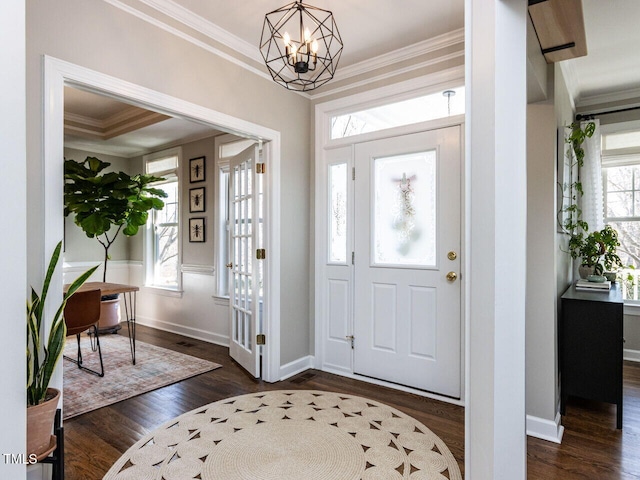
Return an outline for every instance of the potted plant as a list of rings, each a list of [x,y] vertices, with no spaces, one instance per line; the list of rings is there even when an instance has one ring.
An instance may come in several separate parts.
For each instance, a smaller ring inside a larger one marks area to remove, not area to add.
[[[592,232],[586,235],[582,232],[572,235],[569,240],[569,247],[572,258],[581,258],[581,263],[579,267],[579,271],[581,278],[586,278],[590,275],[601,275],[606,272],[610,272],[615,269],[625,267],[616,252],[617,248],[620,244],[616,230],[607,224],[602,230]]]
[[[31,298],[27,300],[27,455],[35,454],[38,458],[50,449],[52,428],[60,394],[59,390],[49,387],[50,380],[59,359],[62,354],[66,337],[66,327],[63,316],[63,312],[68,298],[75,293],[98,267],[96,266],[79,276],[70,286],[54,316],[48,336],[45,343],[44,308],[49,286],[61,252],[62,242],[59,242],[54,251],[46,273],[41,293],[39,295],[32,287],[31,292]]]
[[[161,199],[167,196],[166,192],[149,185],[165,179],[151,175],[139,174],[131,176],[124,172],[103,172],[111,164],[94,157],[87,157],[82,163],[71,160],[65,160],[64,165],[64,215],[75,214],[74,223],[80,227],[89,238],[96,238],[104,250],[104,259],[103,282],[106,282],[108,260],[110,259],[109,250],[121,231],[126,236],[136,235],[140,227],[146,223],[150,209],[161,210],[165,205]],[[119,327],[117,315],[117,295],[110,297],[103,297],[103,307],[99,325],[102,330],[117,330]]]
[[[604,270],[603,275],[609,280],[613,282],[616,281],[617,271],[626,267],[622,262],[617,252],[617,248],[620,244],[617,231],[607,224],[604,229],[600,231],[601,241],[604,246],[604,252],[602,258]]]

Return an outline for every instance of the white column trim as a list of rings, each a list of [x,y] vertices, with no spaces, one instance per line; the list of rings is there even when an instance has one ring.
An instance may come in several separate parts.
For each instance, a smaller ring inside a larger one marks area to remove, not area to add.
[[[466,108],[467,234],[466,318],[467,332],[465,434],[465,479],[522,480],[526,479],[525,344],[526,239],[526,3],[521,0],[465,0]]]

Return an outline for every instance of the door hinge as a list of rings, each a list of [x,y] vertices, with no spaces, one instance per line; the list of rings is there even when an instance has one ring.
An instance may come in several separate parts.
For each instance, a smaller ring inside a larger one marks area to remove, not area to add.
[[[355,167],[352,167],[352,180],[355,180]]]
[[[257,334],[256,337],[256,345],[265,345],[266,343],[266,338],[265,334]]]
[[[351,350],[352,349],[354,349],[354,338],[356,338],[352,335],[348,335],[347,337],[346,335],[346,339],[350,341]]]
[[[352,265],[356,264],[355,263],[355,253],[356,252],[352,251],[352,258],[351,256]]]
[[[256,252],[256,258],[259,260],[261,260],[266,258],[266,250],[264,249],[257,249]]]
[[[266,167],[265,163],[256,163],[256,173],[259,174],[265,174],[266,172]]]

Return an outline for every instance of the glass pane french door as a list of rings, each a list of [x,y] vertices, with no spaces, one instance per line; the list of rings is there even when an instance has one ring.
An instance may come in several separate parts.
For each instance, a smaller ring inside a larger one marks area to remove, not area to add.
[[[262,265],[256,258],[256,247],[262,237],[262,182],[255,172],[255,164],[259,154],[258,146],[252,146],[231,159],[230,166],[229,204],[230,210],[230,256],[231,262],[228,266],[230,278],[230,330],[231,334],[230,355],[253,376],[259,377],[259,349],[256,343],[256,335],[259,330],[262,298],[261,279]]]

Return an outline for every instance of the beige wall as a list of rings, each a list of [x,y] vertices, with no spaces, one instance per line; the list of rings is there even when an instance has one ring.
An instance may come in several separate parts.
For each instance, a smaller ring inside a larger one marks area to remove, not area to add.
[[[556,132],[554,108],[550,103],[546,105],[529,105],[527,109],[527,283],[526,310],[526,388],[527,414],[550,421],[554,421],[556,414],[557,357],[556,352],[556,302],[555,267],[557,260],[555,211],[556,213]]]
[[[29,215],[28,225],[31,235],[29,243],[29,277],[36,278],[41,275],[44,241],[43,218],[47,214],[42,195],[43,173],[42,155],[43,55],[48,55],[84,67],[248,121],[282,132],[281,182],[286,201],[282,202],[281,249],[281,362],[286,363],[309,354],[309,204],[309,102],[305,98],[287,91],[273,82],[249,73],[243,69],[100,0],[38,0],[27,3],[27,137]]]

